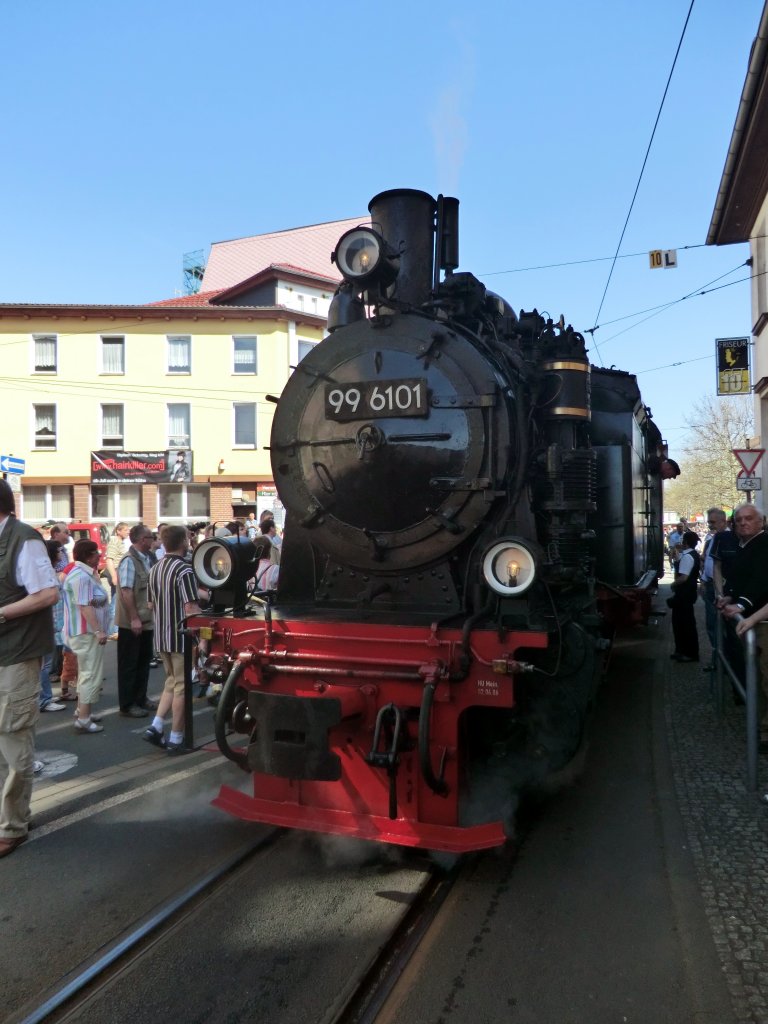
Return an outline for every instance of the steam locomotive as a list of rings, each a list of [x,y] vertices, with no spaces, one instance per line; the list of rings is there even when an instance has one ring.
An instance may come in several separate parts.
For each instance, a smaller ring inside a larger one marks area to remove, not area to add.
[[[252,776],[252,794],[225,785],[213,803],[243,819],[455,853],[502,845],[518,795],[558,775],[579,751],[614,627],[645,619],[662,565],[662,482],[668,462],[666,448],[630,373],[589,366],[584,337],[563,321],[513,309],[470,273],[458,272],[458,200],[403,188],[378,194],[370,203],[371,223],[344,233],[332,257],[343,279],[331,303],[327,337],[302,359],[276,403],[270,446],[274,479],[287,512],[276,593],[253,590],[254,567],[262,552],[242,536],[205,541],[194,551],[194,572],[212,594],[212,609],[188,623],[200,645],[208,677],[223,683],[215,725],[221,751]]]

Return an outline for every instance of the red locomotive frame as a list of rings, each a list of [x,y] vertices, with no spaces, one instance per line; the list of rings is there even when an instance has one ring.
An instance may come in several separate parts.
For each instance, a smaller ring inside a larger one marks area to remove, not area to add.
[[[245,820],[455,853],[501,846],[506,838],[502,820],[466,826],[460,823],[461,795],[466,782],[461,735],[463,713],[470,707],[515,707],[514,675],[528,667],[514,657],[521,648],[546,648],[549,641],[545,632],[510,632],[501,640],[494,630],[474,630],[470,637],[471,663],[461,679],[451,680],[459,672],[462,630],[451,628],[309,621],[216,620],[197,618],[188,623],[239,666],[238,684],[249,696],[262,693],[291,702],[291,714],[318,710],[295,702],[336,701],[339,723],[325,729],[329,754],[339,758],[340,777],[335,781],[284,777],[253,771],[253,796],[224,785],[213,805]],[[386,738],[376,751],[377,720],[390,705],[401,710],[401,733],[394,750],[386,748],[393,729],[385,728]],[[298,760],[306,761],[301,729],[277,730],[268,740],[271,749],[296,746]],[[418,720],[426,713],[429,736],[425,754],[417,738]],[[430,698],[430,707],[424,711],[425,692]],[[245,727],[257,724],[246,714]],[[429,769],[419,759],[429,757]]]

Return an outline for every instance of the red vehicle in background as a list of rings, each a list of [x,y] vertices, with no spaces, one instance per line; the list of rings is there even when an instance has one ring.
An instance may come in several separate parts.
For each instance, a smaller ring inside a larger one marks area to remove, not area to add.
[[[109,539],[109,531],[106,525],[101,523],[72,523],[68,525],[68,529],[72,538],[76,542],[79,540],[92,540],[98,545],[99,551],[99,562],[98,569],[100,573],[105,567],[105,563],[106,551]]]

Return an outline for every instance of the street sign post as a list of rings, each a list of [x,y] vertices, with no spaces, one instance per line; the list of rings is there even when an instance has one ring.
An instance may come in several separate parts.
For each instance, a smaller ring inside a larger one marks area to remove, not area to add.
[[[25,460],[6,455],[0,455],[0,473],[23,475],[25,472]]]

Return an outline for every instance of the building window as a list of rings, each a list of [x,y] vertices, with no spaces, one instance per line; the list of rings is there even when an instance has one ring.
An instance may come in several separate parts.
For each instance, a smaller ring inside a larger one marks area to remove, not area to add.
[[[168,344],[168,373],[175,374],[187,374],[191,373],[191,338],[188,336],[168,336],[167,340]]]
[[[193,520],[208,520],[210,516],[210,487],[206,484],[195,484],[167,485],[163,484],[158,486],[158,521],[167,523],[176,521],[185,522]]]
[[[257,355],[256,348],[257,338],[253,336],[244,336],[240,337],[233,337],[234,349],[234,365],[233,372],[236,374],[253,374],[257,373]]]
[[[190,405],[186,403],[168,403],[168,447],[173,449],[190,447]]]
[[[91,489],[91,511],[92,520],[104,522],[117,522],[124,520],[133,522],[141,519],[140,507],[141,503],[141,487],[137,485],[123,485],[93,485]]]
[[[102,372],[106,374],[125,374],[125,341],[124,337],[102,337]]]
[[[33,405],[34,427],[34,448],[38,450],[45,449],[55,449],[57,440],[56,435],[56,405]]]
[[[34,353],[34,372],[39,373],[57,373],[57,335],[33,335]]]
[[[54,520],[69,522],[73,517],[73,494],[71,486],[61,485],[50,485],[48,486],[22,486],[22,507],[20,511],[21,518],[25,521],[32,523]]]
[[[124,406],[120,404],[101,404],[101,444],[103,448],[111,448],[122,449],[124,445]]]
[[[234,419],[234,447],[256,448],[256,414],[257,408],[256,403],[233,403]]]
[[[315,342],[305,339],[298,339],[298,360],[301,361],[315,346],[319,342]]]

